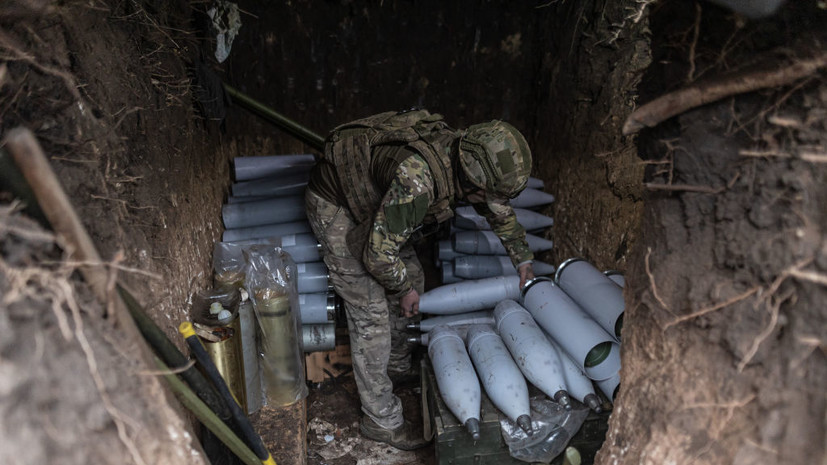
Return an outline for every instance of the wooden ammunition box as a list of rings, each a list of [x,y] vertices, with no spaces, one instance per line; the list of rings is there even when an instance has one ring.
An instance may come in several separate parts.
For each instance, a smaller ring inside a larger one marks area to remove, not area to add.
[[[422,362],[421,376],[423,420],[426,436],[433,437],[437,464],[442,465],[525,465],[526,463],[510,456],[508,448],[503,439],[499,422],[501,413],[493,405],[484,392],[481,397],[480,440],[474,441],[466,429],[450,411],[440,395],[430,362],[425,358]],[[569,446],[577,448],[581,455],[583,464],[591,464],[597,451],[602,445],[607,430],[609,411],[598,414],[591,412],[578,433],[570,441]],[[563,459],[562,454],[551,462],[551,465],[562,465]]]

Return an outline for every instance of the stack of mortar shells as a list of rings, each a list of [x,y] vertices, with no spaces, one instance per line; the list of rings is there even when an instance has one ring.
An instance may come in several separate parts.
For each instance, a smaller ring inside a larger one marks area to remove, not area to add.
[[[501,394],[506,385],[510,390],[526,381],[563,406],[569,406],[572,398],[598,411],[601,407],[595,396],[595,386],[611,402],[617,396],[620,382],[620,336],[625,305],[623,294],[624,278],[618,271],[600,271],[585,259],[571,258],[560,264],[553,278],[538,277],[520,291],[518,276],[512,275],[460,281],[435,288],[423,294],[420,303],[420,311],[428,316],[420,322],[409,327],[423,332],[412,340],[428,346],[431,357],[443,357],[434,364],[437,378],[451,379],[449,373],[436,373],[441,367],[456,370],[460,367],[474,367],[492,401],[507,416],[517,423],[522,414],[513,402],[524,397],[517,393]],[[451,401],[464,422],[470,419],[469,430],[473,435],[474,403],[460,397]],[[505,366],[513,363],[523,375],[517,380]],[[499,364],[494,368],[485,366],[481,359],[497,358]],[[459,350],[457,344],[447,341],[465,341],[468,350]],[[446,333],[450,330],[451,336],[431,337],[437,329],[437,334]],[[507,404],[499,405],[496,398],[511,399]],[[433,344],[450,344],[451,351]],[[445,390],[451,394],[450,381],[445,381]],[[492,372],[512,375],[495,377],[490,376]],[[451,353],[449,361],[444,358],[446,353]]]
[[[302,328],[303,347],[305,352],[326,351],[335,349],[335,319],[340,304],[328,281],[328,270],[320,255],[321,247],[308,222],[305,208],[304,195],[311,169],[315,163],[315,156],[311,154],[236,157],[233,161],[235,183],[231,185],[231,194],[222,208],[222,217],[225,227],[221,242],[245,245],[263,244],[278,241],[284,251],[290,255],[297,267],[298,302]]]

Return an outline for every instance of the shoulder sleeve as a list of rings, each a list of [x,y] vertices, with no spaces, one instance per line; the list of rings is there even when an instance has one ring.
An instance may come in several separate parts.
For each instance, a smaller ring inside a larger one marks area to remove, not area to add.
[[[373,224],[363,258],[366,268],[382,286],[393,293],[406,293],[412,288],[404,264],[399,257],[399,251],[413,232],[421,225],[426,213],[434,198],[434,182],[432,173],[424,159],[417,154],[407,158],[398,166],[374,218]]]
[[[513,265],[516,267],[520,264],[534,259],[534,254],[530,249],[526,240],[526,233],[523,227],[517,220],[516,215],[513,209],[508,202],[497,199],[486,199],[485,202],[473,204],[475,211],[487,219],[492,228],[493,232],[499,237],[508,253]]]

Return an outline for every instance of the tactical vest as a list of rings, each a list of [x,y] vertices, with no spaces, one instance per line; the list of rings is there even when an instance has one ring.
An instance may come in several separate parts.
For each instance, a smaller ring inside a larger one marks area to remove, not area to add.
[[[326,141],[323,159],[335,166],[346,198],[347,206],[357,224],[362,225],[371,221],[386,192],[379,192],[368,174],[371,170],[372,154],[371,148],[380,145],[405,145],[419,154],[425,159],[434,177],[435,191],[435,201],[426,212],[425,223],[439,223],[453,217],[452,203],[454,196],[453,170],[449,151],[446,147],[457,137],[456,132],[450,129],[439,114],[432,114],[424,109],[404,112],[386,112],[344,124],[335,128]]]

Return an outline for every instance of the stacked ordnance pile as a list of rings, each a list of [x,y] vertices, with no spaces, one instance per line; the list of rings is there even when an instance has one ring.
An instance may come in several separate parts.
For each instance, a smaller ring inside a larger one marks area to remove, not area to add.
[[[307,221],[304,203],[304,192],[314,160],[314,155],[281,155],[277,156],[241,157],[234,159],[235,182],[222,214],[226,229],[220,242],[215,243],[213,258],[214,288],[194,295],[192,314],[196,333],[207,348],[234,395],[247,413],[255,412],[263,405],[287,405],[300,399],[307,393],[302,353],[335,349],[335,321],[339,308],[338,299],[329,286],[327,266],[321,261],[320,247]]]
[[[257,244],[277,244],[296,262],[299,307],[304,351],[308,352],[332,350],[335,346],[335,318],[339,303],[328,281],[328,271],[320,255],[321,246],[310,228],[305,209],[304,194],[315,158],[312,154],[238,157],[233,160],[235,180],[231,187],[231,193],[222,209],[222,216],[225,227],[221,242],[244,247]]]
[[[459,206],[451,223],[450,238],[439,241],[435,253],[435,265],[441,269],[441,284],[448,284],[470,279],[475,279],[516,274],[516,270],[512,264],[499,238],[493,233],[487,221],[470,206]],[[536,178],[529,178],[528,187],[518,196],[510,201],[519,222],[527,231],[526,239],[531,250],[536,253],[552,249],[552,241],[542,238],[542,231],[553,225],[553,219],[535,211],[555,201],[553,195],[542,191],[544,182]],[[536,260],[533,265],[536,276],[547,275],[554,273],[554,266]]]
[[[585,260],[574,258],[561,263],[553,279],[542,277],[534,279],[521,291],[518,276],[504,276],[457,282],[432,289],[421,296],[420,311],[427,316],[416,326],[423,333],[414,339],[427,346],[440,394],[450,410],[473,436],[479,434],[481,380],[484,392],[501,413],[530,435],[532,421],[529,406],[529,383],[551,400],[569,410],[574,400],[599,412],[602,404],[595,389],[603,393],[607,401],[614,401],[620,382],[620,333],[625,305],[622,291],[623,277],[613,271],[601,272]]]

